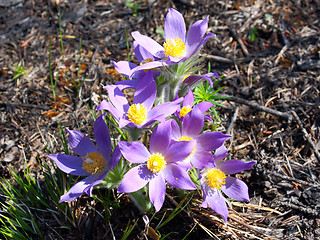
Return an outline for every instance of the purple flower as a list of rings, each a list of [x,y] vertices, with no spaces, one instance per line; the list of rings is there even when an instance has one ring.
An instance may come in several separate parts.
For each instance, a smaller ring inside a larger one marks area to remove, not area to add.
[[[211,78],[213,76],[214,76],[220,79],[220,76],[216,73],[206,73],[208,74],[199,75],[201,76],[195,75],[191,75],[186,77],[183,81],[183,83],[189,86],[190,86],[198,81],[198,80],[203,79],[207,80],[212,88],[213,84]]]
[[[111,61],[114,65],[116,70],[121,74],[131,79],[131,78],[135,77],[134,74],[139,71],[143,69],[146,73],[149,70],[155,69],[162,66],[166,65],[165,63],[161,61],[157,61],[153,55],[148,52],[145,48],[140,45],[135,41],[134,41],[133,45],[136,56],[141,65],[137,65],[133,63],[126,61],[121,61],[117,62]],[[154,71],[153,70],[154,78],[158,76],[159,74],[158,72]]]
[[[110,135],[108,128],[102,116],[99,116],[94,123],[94,131],[97,147],[95,145],[88,137],[79,131],[75,130],[68,130],[69,134],[69,146],[78,156],[59,154],[48,155],[49,158],[52,159],[63,172],[78,176],[87,176],[77,183],[66,193],[60,198],[60,202],[69,202],[74,200],[84,193],[86,193],[91,196],[92,187],[100,183],[104,178],[110,169],[114,167],[120,159],[121,155],[117,146],[112,155]]]
[[[178,164],[191,153],[194,146],[194,141],[184,141],[171,144],[171,128],[170,126],[173,119],[159,124],[150,137],[149,150],[140,142],[135,141],[130,143],[125,141],[119,142],[119,147],[122,154],[129,162],[139,165],[132,168],[126,173],[118,189],[118,192],[129,193],[137,191],[149,183],[149,197],[156,210],[159,211],[163,204],[165,196],[166,182],[176,188],[190,190],[195,190],[196,188],[194,184],[190,179],[185,166]]]
[[[246,184],[242,181],[233,177],[227,176],[228,175],[237,173],[244,170],[250,170],[255,163],[255,161],[247,162],[248,163],[238,160],[232,160],[224,161],[220,162],[223,158],[227,156],[227,150],[224,145],[218,148],[214,156],[215,167],[213,163],[209,163],[207,167],[201,171],[201,177],[200,181],[203,194],[204,201],[201,206],[205,208],[209,205],[214,211],[222,216],[226,223],[228,215],[228,210],[225,199],[222,194],[222,192],[229,197],[238,201],[250,201],[248,193],[248,188]]]
[[[152,39],[136,31],[132,33],[133,38],[156,58],[159,59],[164,59],[167,57],[169,61],[167,62],[176,62],[185,61],[197,52],[204,43],[206,43],[209,38],[216,35],[209,33],[204,37],[208,27],[208,16],[204,20],[200,20],[194,23],[190,28],[186,35],[186,27],[184,19],[182,15],[177,11],[171,8],[170,8],[165,20],[164,26],[165,42],[163,46],[162,46]]]
[[[188,93],[184,98],[184,99],[182,103],[182,107],[178,109],[178,110],[175,114],[177,118],[182,121],[185,115],[191,111],[194,107],[197,107],[202,113],[202,114],[206,112],[207,110],[213,106],[215,106],[211,103],[206,101],[202,102],[199,103],[194,106],[193,107],[194,101],[194,97],[193,93],[189,87],[188,89]]]
[[[135,93],[134,92],[133,104],[130,106],[125,96],[121,91],[116,85],[110,85],[105,87],[108,91],[111,103],[103,100],[98,107],[97,110],[108,110],[115,118],[119,123],[119,127],[122,128],[126,126],[131,127],[143,128],[157,121],[163,122],[165,118],[175,112],[183,99],[182,98],[172,102],[163,103],[153,107],[157,92],[157,88],[155,83],[151,72],[149,71],[142,75],[142,78],[137,81]]]
[[[208,165],[208,161],[213,163],[213,157],[211,152],[217,149],[222,146],[226,139],[231,137],[220,132],[208,132],[200,134],[203,128],[204,124],[204,117],[202,111],[198,107],[194,107],[193,110],[186,115],[183,120],[181,130],[179,126],[174,120],[172,123],[172,139],[175,141],[187,141],[194,140],[196,143],[195,147],[190,155],[185,160],[189,167],[193,166],[196,168],[202,168]]]

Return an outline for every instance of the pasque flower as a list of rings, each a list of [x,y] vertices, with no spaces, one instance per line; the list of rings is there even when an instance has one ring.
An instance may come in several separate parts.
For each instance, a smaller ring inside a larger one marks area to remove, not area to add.
[[[213,163],[213,157],[211,152],[217,149],[223,145],[223,144],[230,136],[217,131],[215,132],[208,132],[200,134],[203,128],[204,124],[204,117],[202,112],[197,105],[195,106],[192,111],[191,111],[185,115],[180,128],[176,121],[171,121],[172,133],[172,139],[175,141],[188,141],[192,140],[196,142],[196,144],[191,154],[185,160],[186,163],[189,164],[189,167],[193,166],[196,168],[202,168],[208,165],[208,161]]]
[[[249,162],[245,162],[238,160],[230,160],[219,162],[226,157],[228,152],[223,144],[221,147],[217,149],[214,158],[214,164],[209,161],[207,167],[202,170],[200,175],[201,175],[200,181],[203,194],[204,201],[201,206],[206,208],[209,205],[215,212],[223,216],[224,221],[227,221],[228,214],[228,210],[225,199],[222,192],[229,197],[238,201],[250,201],[248,193],[248,188],[246,184],[242,181],[233,177],[226,175],[234,174],[244,170],[250,170],[256,162],[254,161]]]
[[[148,51],[157,59],[163,59],[168,58],[169,62],[177,62],[184,61],[194,55],[207,40],[211,37],[215,36],[215,34],[210,33],[204,36],[208,27],[208,16],[204,20],[200,20],[194,23],[190,28],[186,35],[186,25],[183,16],[177,11],[171,8],[170,8],[168,13],[165,19],[164,28],[165,42],[163,46],[158,43],[149,37],[141,34],[136,31],[132,33],[133,38],[142,46]]]
[[[212,103],[205,101],[199,103],[194,106],[193,107],[194,101],[194,97],[193,93],[190,88],[188,88],[188,92],[184,98],[181,108],[179,108],[175,114],[178,119],[183,120],[184,116],[188,113],[195,107],[196,107],[203,113],[204,113],[213,106],[214,106]]]
[[[161,67],[165,65],[167,65],[162,61],[157,61],[153,55],[142,46],[137,43],[137,41],[134,41],[133,44],[134,50],[136,57],[140,64],[141,65],[137,65],[134,63],[126,61],[121,61],[117,62],[111,61],[114,65],[116,70],[121,74],[131,79],[136,77],[135,74],[139,71],[144,70],[142,73],[152,69],[156,69],[157,67]],[[160,74],[156,71],[153,71],[154,78],[155,77],[156,77]]]
[[[66,193],[60,198],[60,202],[69,202],[74,200],[84,193],[86,193],[90,196],[93,187],[102,181],[110,169],[114,167],[120,159],[121,155],[117,146],[112,155],[111,142],[108,128],[102,116],[99,116],[94,123],[94,134],[97,147],[95,145],[89,138],[81,132],[76,130],[68,130],[69,134],[69,147],[79,156],[60,154],[47,155],[51,159],[52,159],[63,172],[78,176],[87,176],[78,182]]]
[[[165,196],[166,182],[167,182],[174,187],[189,190],[195,190],[196,188],[194,184],[190,179],[186,168],[182,165],[180,166],[181,161],[187,157],[192,151],[194,147],[194,141],[182,141],[171,144],[171,120],[159,124],[151,135],[149,145],[149,150],[139,141],[129,142],[121,141],[118,145],[123,156],[130,162],[138,165],[130,169],[125,175],[118,189],[118,192],[125,193],[130,193],[135,192],[147,185],[149,182],[149,197],[156,210],[159,211],[163,204]]]
[[[153,74],[149,71],[142,75],[142,78],[138,80],[136,86],[132,105],[129,104],[125,96],[121,91],[116,85],[110,85],[105,87],[108,91],[109,97],[111,103],[103,100],[98,107],[97,110],[108,110],[115,118],[119,123],[119,127],[122,128],[126,126],[131,127],[143,128],[150,125],[156,121],[164,121],[166,117],[170,115],[176,111],[180,104],[183,99],[181,98],[174,101],[170,102],[163,103],[153,107],[157,92],[157,88],[153,78]]]
[[[190,86],[195,83],[197,83],[200,79],[204,79],[208,81],[211,87],[213,86],[213,81],[212,83],[211,77],[213,77],[213,76],[220,79],[220,76],[215,72],[213,73],[209,73],[201,75],[191,75],[186,77],[183,81],[183,83],[189,86]]]

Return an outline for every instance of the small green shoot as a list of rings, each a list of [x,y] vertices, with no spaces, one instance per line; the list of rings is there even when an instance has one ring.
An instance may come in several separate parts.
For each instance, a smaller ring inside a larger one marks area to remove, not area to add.
[[[51,50],[52,42],[51,44],[51,40],[50,38],[49,45],[49,72],[51,87],[53,95],[53,100],[56,101],[56,93],[57,79],[54,79],[53,72],[52,74],[51,54],[52,54]]]
[[[157,28],[156,31],[157,35],[158,33],[163,39],[164,37],[164,29],[160,28]]]
[[[126,2],[126,6],[132,10],[133,12],[133,16],[136,17],[137,15],[138,10],[141,6],[140,4],[136,3],[132,0],[127,0]]]
[[[24,75],[25,75],[29,74],[27,73],[24,65],[24,62],[22,61],[17,64],[15,64],[12,68],[11,66],[11,70],[15,73],[15,77],[14,75],[13,80],[18,78]]]
[[[138,222],[138,220],[136,220],[134,224],[131,226],[130,225],[130,221],[129,221],[124,233],[121,239],[121,240],[125,240],[128,239],[129,236],[137,224]]]

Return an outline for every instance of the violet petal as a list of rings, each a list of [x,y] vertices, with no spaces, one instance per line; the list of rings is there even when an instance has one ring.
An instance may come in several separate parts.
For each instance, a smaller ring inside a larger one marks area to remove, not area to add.
[[[246,184],[242,181],[233,177],[227,176],[225,180],[226,182],[226,183],[221,189],[227,196],[238,201],[247,201],[249,202],[250,200],[248,192],[248,188]]]
[[[224,172],[226,175],[230,175],[236,173],[246,170],[250,170],[252,167],[256,162],[254,161],[248,162],[244,162],[240,160],[232,159],[234,160],[229,160],[221,162],[222,163],[217,164],[217,168]]]
[[[159,174],[153,178],[149,183],[149,196],[150,200],[154,206],[157,212],[158,211],[161,209],[165,198],[165,194],[166,186],[164,178],[162,174]]]
[[[165,39],[167,40],[172,39],[177,37],[181,39],[184,43],[185,42],[186,34],[186,27],[184,19],[181,13],[180,14],[177,10],[170,8],[169,11],[166,16],[164,24],[164,29]]]
[[[151,154],[150,153],[144,145],[140,142],[136,141],[132,142],[120,141],[118,144],[120,150],[125,159],[126,159],[130,162],[135,163],[143,163],[147,161]]]
[[[186,169],[182,167],[177,164],[174,163],[167,166],[166,167],[163,172],[165,178],[167,182],[171,185],[176,188],[188,190],[194,190],[197,188],[191,180],[187,171],[189,169]]]
[[[59,154],[61,153],[57,154],[50,155],[46,156],[48,157],[55,162],[59,169],[66,173],[78,176],[87,176],[91,174],[86,171],[86,170],[82,168],[83,163],[83,159],[81,157],[70,155]]]
[[[70,130],[66,129],[69,133],[69,146],[73,152],[74,152],[82,157],[85,157],[88,153],[92,152],[96,152],[97,150],[94,143],[90,140],[91,139],[81,132],[76,130]]]
[[[118,189],[118,192],[125,193],[129,193],[137,191],[145,186],[154,176],[152,175],[150,170],[148,170],[145,164],[141,164],[143,165],[136,166],[130,169],[124,176],[120,185]]]

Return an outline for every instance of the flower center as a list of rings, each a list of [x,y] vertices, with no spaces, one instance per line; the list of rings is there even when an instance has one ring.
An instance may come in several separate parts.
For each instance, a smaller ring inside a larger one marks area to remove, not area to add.
[[[155,154],[153,154],[148,158],[147,163],[147,168],[154,173],[157,173],[164,169],[166,165],[166,162],[164,158],[161,154],[157,153]]]
[[[127,115],[130,121],[136,124],[140,124],[144,122],[144,121],[147,117],[147,111],[146,107],[142,104],[138,103],[139,104],[135,104],[131,105],[128,111]]]
[[[178,141],[191,141],[192,139],[192,138],[187,136],[183,136],[179,138]],[[196,150],[196,146],[195,146],[192,151],[189,155],[189,156],[184,159],[183,161],[189,162],[190,157],[194,154]]]
[[[153,62],[154,61],[150,58],[147,58],[143,60],[140,64],[141,65],[147,63]]]
[[[185,116],[186,114],[192,110],[193,109],[188,106],[184,106],[186,107],[182,107],[182,109],[180,111],[179,116],[180,118]]]
[[[153,62],[153,59],[149,58],[145,59],[139,64],[142,65],[148,63]],[[148,72],[149,70],[149,69],[143,69],[145,71],[143,72]],[[154,69],[150,69],[151,70],[152,70]]]
[[[210,169],[206,176],[206,180],[208,184],[211,188],[221,189],[222,186],[225,185],[225,180],[226,176],[225,173],[220,170],[220,169],[219,169],[214,168]]]
[[[164,43],[164,52],[166,56],[171,55],[169,56],[177,57],[181,57],[184,55],[185,51],[185,44],[180,38],[176,37],[168,40]]]
[[[101,172],[104,169],[105,163],[104,157],[99,153],[97,152],[90,152],[84,157],[83,162],[82,168],[86,170],[88,172],[92,174],[97,174]]]

